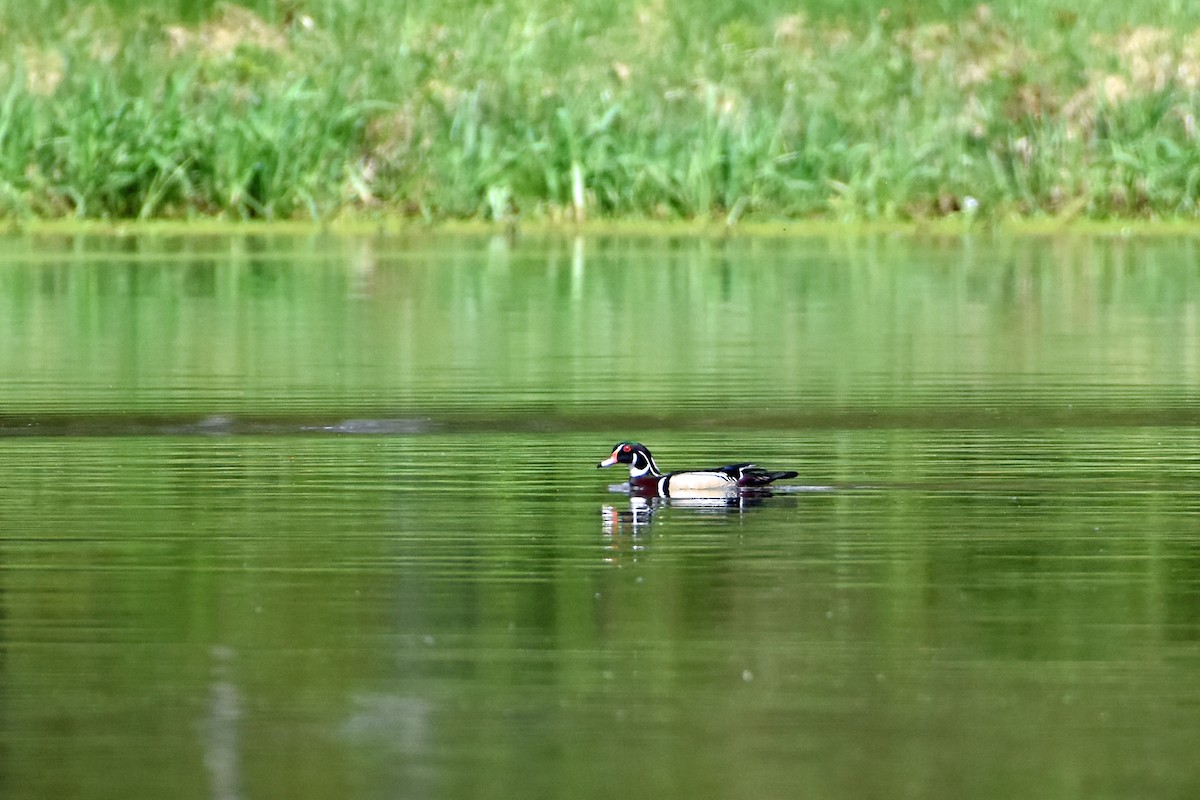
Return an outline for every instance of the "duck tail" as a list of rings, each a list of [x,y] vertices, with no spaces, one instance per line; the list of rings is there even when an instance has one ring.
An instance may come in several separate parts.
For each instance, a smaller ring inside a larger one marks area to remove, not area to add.
[[[777,480],[796,478],[799,474],[794,471],[778,471],[770,472],[763,470],[755,469],[746,472],[742,478],[741,485],[745,487],[761,487],[766,486]]]

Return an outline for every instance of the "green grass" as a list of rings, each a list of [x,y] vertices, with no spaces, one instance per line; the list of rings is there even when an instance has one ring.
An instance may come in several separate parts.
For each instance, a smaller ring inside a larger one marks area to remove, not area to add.
[[[938,3],[812,2],[663,0],[561,3],[538,0],[427,3],[282,0],[238,6],[208,2],[1,2],[0,213],[11,218],[329,218],[374,214],[432,219],[760,219],[908,220],[957,215],[985,218],[1194,218],[1200,182],[1196,111],[1200,106],[1200,10],[1168,1],[1145,11],[1086,0],[1023,3],[991,9],[953,0]]]

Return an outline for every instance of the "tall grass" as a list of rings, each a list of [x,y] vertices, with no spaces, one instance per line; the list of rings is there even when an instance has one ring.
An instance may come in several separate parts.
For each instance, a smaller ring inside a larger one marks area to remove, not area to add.
[[[955,214],[979,216],[1195,217],[1200,178],[1196,115],[1200,90],[1200,13],[1180,4],[1158,4],[1143,20],[1088,0],[1051,4],[1033,0],[1002,9],[947,0],[939,4],[810,1],[805,10],[780,2],[652,0],[563,4],[540,0],[426,3],[291,0],[240,6],[183,0],[89,5],[43,0],[24,5],[0,0],[0,25],[5,31],[0,102],[0,213],[11,217],[160,218],[327,218],[344,214],[401,214],[431,218],[752,218],[914,219]]]

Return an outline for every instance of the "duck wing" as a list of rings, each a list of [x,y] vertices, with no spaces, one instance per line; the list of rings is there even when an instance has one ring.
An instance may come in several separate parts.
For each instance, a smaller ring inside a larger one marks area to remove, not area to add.
[[[765,487],[775,481],[798,477],[798,473],[794,471],[769,471],[759,467],[753,463],[747,462],[720,466],[702,471],[706,473],[717,473],[725,475],[737,482],[738,487],[747,488]]]
[[[712,468],[703,471],[722,473],[736,479],[740,480],[745,471],[756,469],[754,464],[748,462],[746,463],[730,464]]]

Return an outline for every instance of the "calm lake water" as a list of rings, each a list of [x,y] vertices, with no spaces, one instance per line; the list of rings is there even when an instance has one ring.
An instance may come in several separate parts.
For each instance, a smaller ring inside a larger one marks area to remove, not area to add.
[[[1200,238],[1055,238],[505,239],[433,237],[40,237],[0,239],[0,797],[9,798],[1186,798],[1200,789]],[[624,437],[646,442],[667,470],[744,460],[800,472],[796,490],[733,506],[649,505],[609,488],[623,476],[594,467]]]

